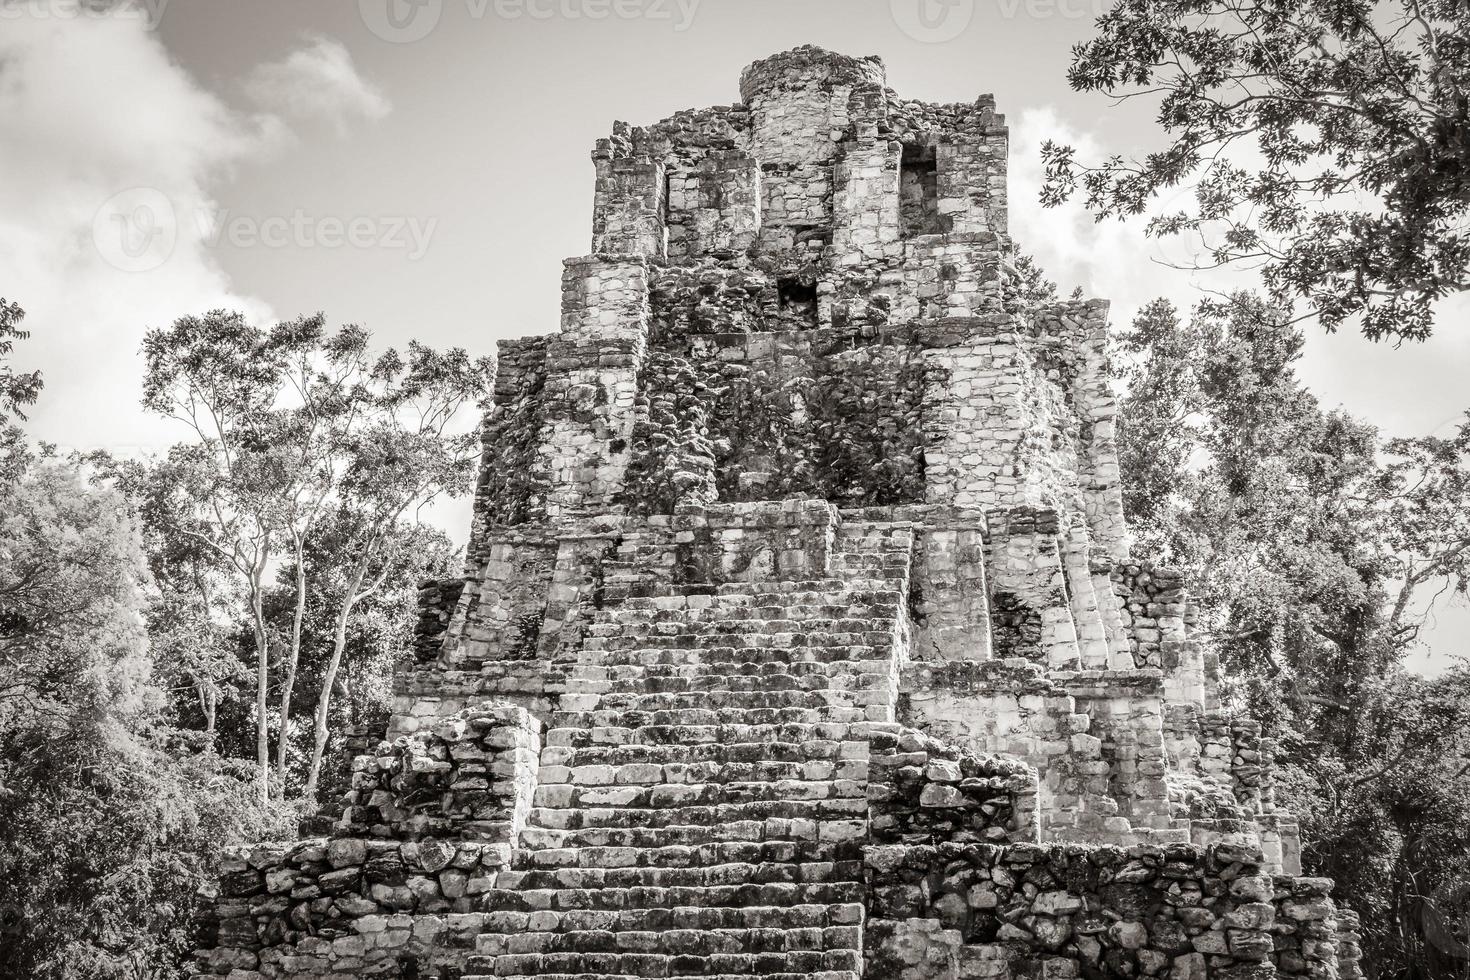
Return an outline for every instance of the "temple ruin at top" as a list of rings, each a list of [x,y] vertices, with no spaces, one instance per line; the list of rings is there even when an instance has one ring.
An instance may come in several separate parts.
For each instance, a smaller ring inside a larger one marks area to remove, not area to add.
[[[1007,130],[990,97],[948,106],[904,100],[886,87],[883,62],[804,47],[757,62],[742,74],[739,104],[681,113],[647,128],[621,124],[595,147],[592,254],[565,262],[560,330],[502,344],[464,579],[424,584],[417,662],[398,674],[387,740],[355,746],[351,781],[323,836],[233,854],[201,929],[200,978],[678,977],[973,978],[1357,976],[1356,918],[1329,901],[1329,881],[1301,877],[1296,823],[1273,803],[1271,746],[1256,721],[1220,710],[1217,663],[1176,574],[1130,552],[1119,482],[1104,300],[1037,301],[1016,269],[1007,229]]]

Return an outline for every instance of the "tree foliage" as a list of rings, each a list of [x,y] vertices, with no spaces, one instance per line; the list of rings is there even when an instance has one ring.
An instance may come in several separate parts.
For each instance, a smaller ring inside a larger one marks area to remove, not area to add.
[[[1048,167],[1043,202],[1056,205],[1081,188],[1098,219],[1144,213],[1172,189],[1193,181],[1194,207],[1154,214],[1150,234],[1196,234],[1211,263],[1258,265],[1275,300],[1304,301],[1329,330],[1356,316],[1369,338],[1424,338],[1433,327],[1433,301],[1470,285],[1470,9],[1460,0],[1120,0],[1099,18],[1097,36],[1076,47],[1068,81],[1078,91],[1156,100],[1167,145],[1136,160],[1115,156],[1092,166],[1077,162],[1072,148],[1048,143],[1042,151]]]
[[[12,415],[24,420],[23,408],[35,403],[43,386],[40,372],[17,373],[9,363],[16,340],[26,339],[30,334],[20,326],[25,314],[24,310],[17,304],[0,297],[0,425],[4,425]]]
[[[190,422],[197,437],[156,460],[118,460],[103,454],[63,461],[30,446],[17,426],[0,419],[5,454],[0,469],[0,976],[50,980],[180,980],[187,975],[198,886],[213,880],[226,847],[291,834],[299,812],[259,795],[263,757],[246,761],[274,721],[280,761],[296,786],[306,781],[333,731],[384,710],[388,679],[412,643],[418,579],[447,574],[456,557],[445,535],[415,521],[416,509],[439,495],[468,489],[477,447],[472,432],[456,429],[460,409],[484,394],[490,367],[458,351],[437,353],[417,345],[369,359],[366,333],[350,327],[329,335],[316,317],[261,331],[223,312],[186,320],[148,336],[147,405]],[[294,706],[286,691],[299,654],[300,678],[319,693]],[[20,310],[4,306],[3,354],[8,354]],[[1,394],[28,405],[36,391],[28,381]],[[258,710],[280,697],[276,715]]]
[[[317,693],[295,705],[301,722],[290,744],[289,784],[304,787],[315,753],[315,722],[322,691],[331,693],[327,711],[327,751],[322,753],[315,799],[328,804],[344,773],[335,771],[336,764],[347,760],[334,754],[342,733],[350,727],[363,725],[380,730],[389,713],[392,674],[410,660],[418,615],[418,584],[426,578],[445,578],[458,572],[459,554],[443,532],[429,525],[406,521],[396,524],[369,568],[369,576],[382,578],[382,587],[356,604],[348,621],[338,665],[329,687],[326,679],[335,648],[335,625],[357,556],[353,530],[330,519],[321,525],[306,547],[307,577],[313,584],[305,616],[299,679],[305,690]],[[292,568],[280,569],[279,586],[268,603],[268,612],[280,630],[290,622]],[[330,778],[321,775],[331,769]]]
[[[151,584],[138,533],[122,494],[90,484],[75,465],[31,457],[0,488],[0,669],[0,975],[48,980],[132,980],[181,976],[180,956],[189,947],[194,889],[213,876],[221,848],[272,832],[277,814],[255,807],[235,767],[161,723],[166,694],[153,684],[152,658],[141,612]]]
[[[256,754],[263,793],[286,784],[297,682],[308,609],[326,589],[324,568],[314,581],[307,551],[322,536],[335,536],[347,575],[335,611],[328,664],[320,679],[304,793],[312,798],[330,732],[330,698],[356,608],[380,591],[399,558],[393,552],[418,509],[442,495],[456,496],[470,491],[478,455],[478,437],[464,415],[488,396],[492,362],[455,349],[439,352],[412,341],[404,354],[391,349],[373,357],[368,332],[350,324],[330,333],[322,316],[305,317],[264,328],[251,325],[237,312],[213,311],[201,317],[185,317],[146,336],[144,405],[189,425],[197,439],[174,449],[147,493],[160,502],[148,512],[158,521],[160,538],[196,542],[205,554],[193,556],[185,543],[174,550],[191,563],[213,562],[243,595],[254,648]],[[277,565],[291,569],[289,620],[284,629],[274,628],[265,606]],[[269,768],[270,693],[278,697],[275,769]]]
[[[0,513],[0,639],[0,730],[32,729],[55,734],[65,731],[77,718],[107,714],[136,717],[149,711],[147,636],[138,615],[147,575],[138,538],[120,495],[87,489],[73,468],[56,462],[39,462],[0,488],[6,502]]]
[[[1429,680],[1402,669],[1436,600],[1447,591],[1465,595],[1470,527],[1470,423],[1446,438],[1384,439],[1372,427],[1343,413],[1325,410],[1294,373],[1302,340],[1287,311],[1248,293],[1200,305],[1186,321],[1162,300],[1143,309],[1117,351],[1129,388],[1120,413],[1119,443],[1127,512],[1141,553],[1161,554],[1184,569],[1228,670],[1227,696],[1262,719],[1280,744],[1284,803],[1303,817],[1304,856],[1310,870],[1336,878],[1339,898],[1362,912],[1370,958],[1381,976],[1406,976],[1437,949],[1425,924],[1433,918],[1436,892],[1470,875],[1464,818],[1470,801],[1470,669],[1460,666]]]
[[[24,420],[22,407],[34,403],[43,387],[40,372],[17,374],[9,363],[17,339],[25,339],[29,334],[19,326],[25,315],[19,305],[0,298],[0,484],[9,484],[18,479],[31,457],[31,451],[20,429],[11,416]]]

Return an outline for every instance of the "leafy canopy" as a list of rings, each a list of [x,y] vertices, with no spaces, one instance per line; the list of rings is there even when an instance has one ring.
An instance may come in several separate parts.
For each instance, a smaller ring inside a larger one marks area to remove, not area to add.
[[[0,424],[5,423],[10,415],[25,419],[22,409],[36,401],[42,387],[40,372],[16,373],[9,363],[15,340],[26,339],[30,334],[19,326],[26,313],[17,304],[8,302],[0,296]]]
[[[25,456],[0,484],[0,715],[0,976],[58,980],[131,980],[186,976],[182,961],[191,945],[196,888],[214,877],[222,849],[279,831],[276,813],[254,806],[239,768],[160,723],[165,694],[155,686],[153,659],[140,611],[152,589],[138,534],[121,493],[92,484],[74,464]]]
[[[1285,311],[1249,293],[1203,304],[1185,319],[1163,300],[1146,307],[1120,338],[1116,354],[1129,387],[1119,415],[1119,446],[1127,515],[1142,553],[1162,556],[1183,569],[1226,668],[1225,695],[1232,705],[1247,705],[1278,744],[1278,789],[1283,808],[1300,816],[1307,870],[1336,879],[1337,897],[1362,913],[1368,957],[1389,977],[1441,955],[1448,941],[1434,916],[1459,914],[1439,893],[1470,876],[1470,830],[1462,816],[1470,806],[1470,668],[1456,665],[1439,678],[1420,678],[1401,667],[1437,597],[1449,590],[1464,596],[1470,573],[1470,423],[1446,438],[1382,439],[1373,427],[1344,413],[1325,410],[1295,374],[1303,339]]]
[[[1068,79],[1075,90],[1158,102],[1157,120],[1170,142],[1137,160],[1115,156],[1096,165],[1079,164],[1072,147],[1046,143],[1044,203],[1056,206],[1081,188],[1098,219],[1143,213],[1173,188],[1194,180],[1194,207],[1155,214],[1148,227],[1151,235],[1193,234],[1208,257],[1204,265],[1257,265],[1276,301],[1303,301],[1329,331],[1357,316],[1367,337],[1421,339],[1432,331],[1434,300],[1470,287],[1470,116],[1470,6],[1457,0],[1121,0],[1098,19],[1098,34],[1075,48]]]

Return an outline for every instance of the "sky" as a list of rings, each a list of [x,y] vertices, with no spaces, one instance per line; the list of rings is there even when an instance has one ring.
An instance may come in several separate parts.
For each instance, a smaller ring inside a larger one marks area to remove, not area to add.
[[[1147,107],[1072,93],[1064,80],[1072,45],[1086,38],[1105,0],[144,0],[103,14],[85,13],[68,0],[0,0],[0,295],[23,305],[33,338],[17,349],[16,368],[43,370],[47,387],[28,424],[33,436],[70,448],[156,453],[183,435],[138,407],[142,334],[187,313],[231,307],[263,321],[324,311],[333,322],[362,324],[384,346],[419,340],[488,354],[497,340],[556,328],[562,259],[588,251],[593,180],[589,151],[615,120],[649,124],[682,109],[737,102],[739,70],[754,60],[804,43],[885,59],[890,85],[904,97],[958,103],[992,92],[1011,129],[1010,231],[1063,288],[1112,299],[1115,325],[1158,295],[1187,310],[1208,290],[1251,284],[1246,276],[1200,276],[1164,265],[1167,254],[1135,224],[1096,223],[1078,207],[1041,209],[1039,145],[1048,137],[1078,145],[1082,157],[1145,152],[1159,141]],[[1470,405],[1470,296],[1446,301],[1431,341],[1401,348],[1312,329],[1300,373],[1318,396],[1399,435],[1446,433]],[[1470,609],[1440,607],[1425,669],[1469,650]],[[459,540],[468,527],[465,509],[452,505],[436,515]]]

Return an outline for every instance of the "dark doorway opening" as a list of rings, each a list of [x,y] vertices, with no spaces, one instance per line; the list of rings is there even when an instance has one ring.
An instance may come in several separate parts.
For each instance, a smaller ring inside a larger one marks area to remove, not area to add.
[[[907,144],[902,149],[899,186],[901,235],[904,239],[921,235],[943,233],[950,230],[951,222],[939,212],[938,173],[935,147]]]
[[[785,329],[815,329],[818,324],[818,300],[816,283],[792,278],[778,280],[778,306],[779,316]]]

